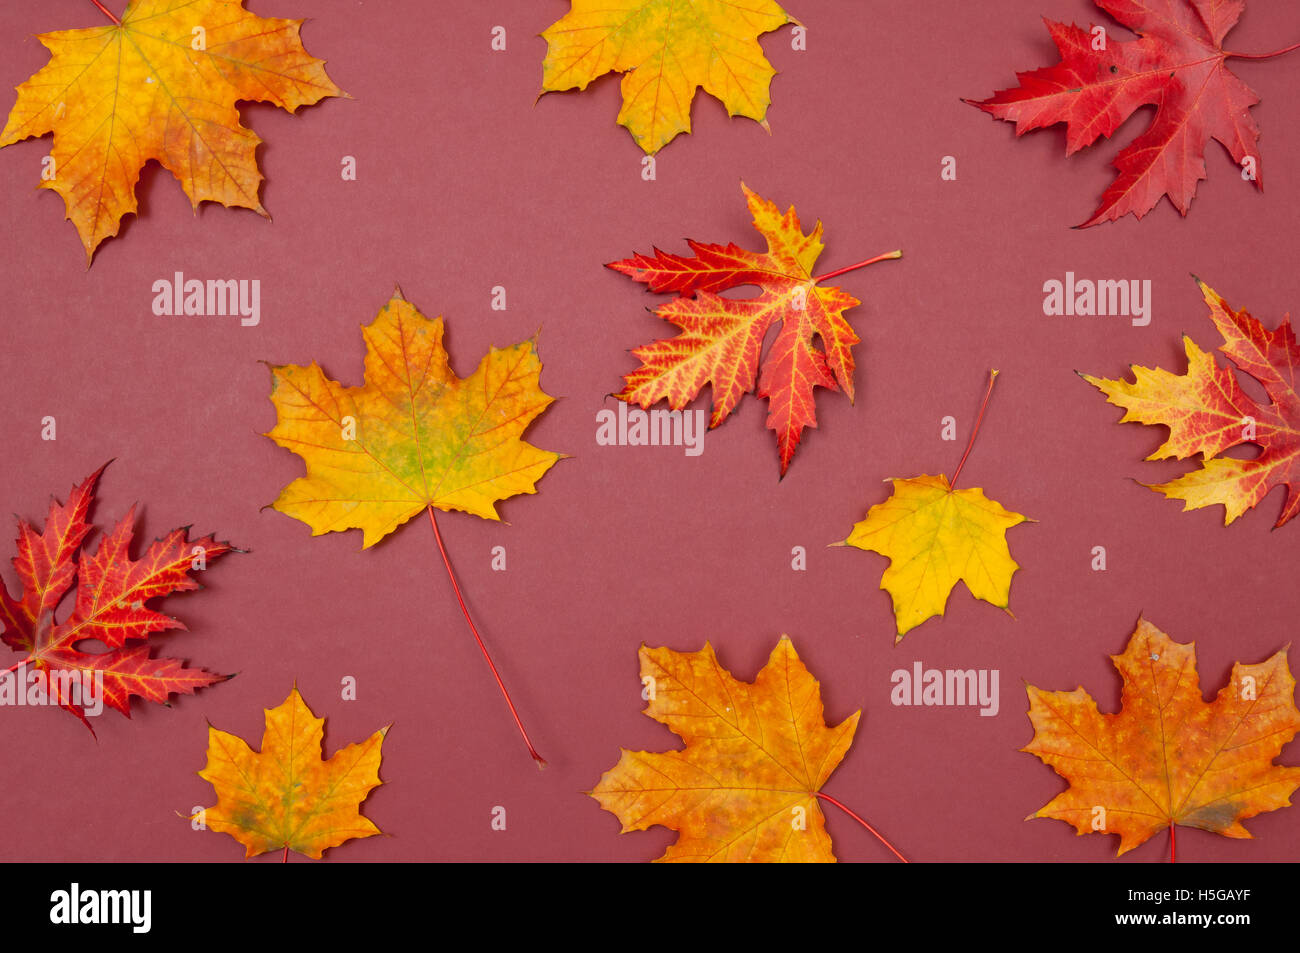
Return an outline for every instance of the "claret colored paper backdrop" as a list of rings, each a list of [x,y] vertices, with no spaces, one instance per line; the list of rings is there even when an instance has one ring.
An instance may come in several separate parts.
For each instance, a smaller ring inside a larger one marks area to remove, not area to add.
[[[821,682],[830,722],[865,709],[854,747],[826,786],[916,860],[1112,861],[1118,838],[1076,835],[1063,822],[1024,820],[1065,784],[1021,747],[1031,738],[1022,679],[1048,689],[1088,688],[1106,711],[1118,706],[1119,679],[1106,656],[1122,651],[1140,612],[1179,641],[1196,640],[1204,694],[1217,693],[1234,660],[1257,662],[1297,637],[1299,525],[1273,532],[1280,492],[1227,529],[1219,506],[1190,513],[1135,483],[1166,480],[1188,465],[1143,462],[1165,431],[1126,424],[1073,370],[1120,377],[1131,362],[1184,370],[1180,333],[1218,345],[1191,272],[1271,326],[1300,302],[1294,225],[1300,204],[1300,55],[1233,67],[1258,93],[1264,194],[1247,184],[1217,144],[1187,219],[1165,202],[1147,218],[1076,231],[1110,179],[1109,159],[1150,119],[1145,109],[1112,139],[1067,160],[1060,127],[1024,136],[959,101],[1014,84],[1014,72],[1055,61],[1040,15],[1086,25],[1106,18],[1083,0],[900,3],[791,0],[787,9],[808,27],[807,51],[792,51],[789,27],[762,40],[776,69],[769,133],[700,95],[693,131],[659,153],[656,182],[641,180],[641,150],[617,124],[618,78],[536,101],[546,44],[536,36],[569,8],[562,0],[481,4],[316,0],[248,0],[261,16],[308,17],[303,40],[354,100],[330,100],[297,115],[246,105],[245,120],[263,139],[264,203],[275,219],[206,205],[196,217],[170,174],[151,166],[138,187],[143,214],[100,250],[91,270],[57,196],[35,191],[48,138],[0,150],[1,510],[32,519],[110,457],[93,514],[102,526],[141,500],[141,538],[187,523],[251,551],[213,565],[201,591],[161,603],[189,627],[159,640],[171,653],[238,678],[164,708],[136,703],[131,722],[105,712],[97,744],[75,719],[48,709],[0,709],[0,852],[5,859],[241,861],[242,848],[177,816],[213,800],[203,780],[207,722],[258,742],[263,714],[297,685],[326,726],[329,752],[390,722],[379,787],[363,809],[387,834],[330,850],[326,862],[404,860],[650,860],[676,835],[663,829],[620,836],[618,822],[584,795],[625,748],[675,748],[672,734],[640,714],[639,643],[695,650],[708,638],[736,676],[751,679],[783,631]],[[572,454],[540,481],[539,494],[506,501],[501,525],[451,513],[439,519],[473,612],[549,768],[533,768],[461,617],[425,520],[415,520],[366,553],[357,532],[312,539],[305,526],[264,507],[303,464],[259,434],[274,425],[266,362],[320,362],[333,378],[360,383],[360,333],[397,284],[426,315],[445,314],[454,369],[468,375],[485,349],[540,333],[543,387],[561,398],[528,433],[535,445]],[[864,304],[848,314],[859,334],[857,403],[820,391],[818,417],[782,482],[762,403],[750,397],[694,458],[675,448],[598,447],[595,416],[634,363],[627,350],[670,329],[646,310],[656,298],[601,264],[655,246],[684,253],[684,237],[755,247],[739,182],[827,227],[826,271],[899,247],[906,255],[835,280]],[[1003,372],[962,480],[1037,521],[1011,530],[1013,618],[957,589],[946,613],[894,646],[889,597],[878,589],[883,557],[828,545],[887,494],[886,477],[953,471],[992,366]],[[47,60],[33,33],[99,24],[103,16],[84,0],[55,0],[0,9],[0,88],[18,85]],[[261,323],[152,315],[152,284],[179,271],[192,278],[261,279]],[[1000,712],[890,706],[890,672],[923,665],[1000,671]],[[1080,277],[1151,280],[1154,320],[1044,317],[1042,283],[1070,270]],[[1180,830],[1179,858],[1206,861],[1290,861],[1300,843],[1300,808],[1250,819],[1254,842]],[[1266,51],[1300,38],[1296,8],[1253,0],[1230,39],[1233,50]],[[841,860],[892,859],[851,819],[829,808],[828,824]],[[1168,838],[1157,836],[1122,862],[1167,860]],[[959,442],[939,439],[943,416],[958,418]],[[791,571],[791,547],[807,547],[807,572]],[[490,570],[491,547],[506,547],[507,571]],[[956,157],[957,181],[940,181],[942,157]],[[1106,547],[1108,570],[1090,570],[1092,547]],[[507,288],[508,311],[490,310],[495,285]],[[39,439],[45,415],[57,418],[57,441]],[[496,25],[507,28],[507,51],[489,48]],[[359,683],[357,701],[339,699],[347,675]],[[344,156],[356,157],[357,181],[340,178]],[[12,583],[8,524],[0,572]],[[490,829],[495,806],[507,809],[507,830]]]

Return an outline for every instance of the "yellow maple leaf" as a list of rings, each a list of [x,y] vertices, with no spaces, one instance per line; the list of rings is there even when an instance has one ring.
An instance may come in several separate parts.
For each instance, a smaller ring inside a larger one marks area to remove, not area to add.
[[[554,400],[539,388],[541,365],[533,339],[487,353],[471,377],[459,379],[450,368],[442,318],[428,319],[397,293],[362,332],[367,347],[364,386],[350,388],[328,378],[317,364],[272,366],[272,393],[279,420],[267,436],[304,459],[308,474],[285,487],[272,507],[309,525],[314,535],[360,527],[366,549],[428,506],[499,520],[494,503],[518,493],[536,493],[535,482],[563,455],[538,449],[519,436]]]
[[[660,861],[752,861],[831,862],[835,860],[817,794],[849,750],[861,713],[856,711],[833,729],[825,724],[819,684],[799,659],[789,638],[783,635],[753,684],[739,681],[721,666],[708,642],[699,652],[682,653],[666,648],[640,647],[641,674],[650,700],[644,713],[667,726],[687,744],[685,750],[660,753],[622,750],[621,758],[589,794],[621,821],[625,832],[661,825],[681,832]]]
[[[200,815],[208,829],[230,835],[246,847],[246,858],[279,849],[291,850],[319,860],[324,850],[349,840],[382,833],[376,825],[358,811],[370,791],[380,784],[381,747],[388,728],[382,728],[362,743],[349,745],[323,760],[323,720],[315,717],[295,687],[280,706],[265,711],[265,729],[260,752],[254,752],[242,738],[210,726],[206,768],[198,774],[213,785],[219,801]]]
[[[585,88],[593,79],[612,71],[625,73],[621,82],[623,102],[618,119],[645,152],[652,155],[681,132],[690,132],[690,109],[698,87],[722,101],[730,116],[744,116],[763,123],[770,100],[769,87],[775,73],[756,37],[794,21],[774,0],[751,0],[743,6],[727,0],[572,0],[570,12],[542,32],[549,48],[543,66],[543,92]]]
[[[1011,558],[1005,535],[1008,529],[1029,519],[986,497],[981,488],[954,489],[975,442],[999,372],[993,369],[967,445],[951,481],[943,474],[891,480],[894,489],[888,500],[871,507],[863,520],[855,524],[849,537],[831,546],[850,546],[887,556],[891,562],[883,574],[880,588],[890,593],[896,622],[896,645],[908,631],[932,617],[944,614],[948,597],[958,581],[962,581],[974,596],[1008,611],[1011,577],[1020,566]]]
[[[856,524],[848,538],[837,545],[847,545],[889,557],[891,563],[882,576],[881,587],[891,594],[897,629],[896,644],[913,628],[935,615],[943,616],[949,595],[958,581],[964,582],[973,596],[1007,610],[1012,576],[1020,566],[1011,558],[1005,535],[1007,529],[1027,520],[1025,516],[1007,510],[978,488],[953,489],[945,474],[892,480],[893,492],[887,501],[871,507],[864,519]]]
[[[118,233],[122,216],[137,211],[135,189],[143,165],[155,159],[178,179],[195,208],[204,200],[251,209],[268,218],[259,198],[261,175],[254,156],[261,139],[241,123],[236,101],[266,101],[292,112],[327,97],[345,95],[326,75],[322,61],[307,55],[299,36],[301,20],[265,19],[243,10],[243,0],[131,0],[120,21],[92,28],[48,33],[37,37],[52,55],[49,63],[19,87],[17,101],[0,136],[0,147],[53,132],[52,170],[38,185],[60,194],[84,244],[89,263],[100,243]]]

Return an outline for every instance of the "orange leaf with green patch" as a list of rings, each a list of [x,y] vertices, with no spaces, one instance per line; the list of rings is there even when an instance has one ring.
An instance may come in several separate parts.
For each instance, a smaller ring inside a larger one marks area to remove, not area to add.
[[[1188,360],[1187,373],[1180,375],[1158,368],[1133,367],[1134,382],[1079,375],[1126,411],[1120,421],[1168,426],[1170,437],[1146,459],[1201,457],[1201,467],[1167,483],[1149,486],[1168,497],[1185,501],[1184,510],[1223,504],[1225,526],[1259,503],[1274,487],[1287,486],[1287,495],[1276,524],[1278,528],[1300,512],[1300,349],[1288,317],[1270,332],[1246,311],[1233,309],[1219,294],[1197,279],[1211,316],[1225,342],[1219,347],[1237,369],[1261,383],[1271,403],[1261,403],[1245,393],[1232,369],[1220,365],[1187,335],[1183,341]],[[1252,460],[1223,455],[1225,450],[1243,445],[1257,445],[1261,451]]]
[[[65,505],[52,501],[43,531],[20,519],[14,568],[21,584],[16,599],[0,579],[0,639],[25,656],[4,674],[15,690],[27,692],[29,682],[40,694],[77,716],[94,734],[86,714],[87,693],[100,690],[92,685],[102,680],[102,702],[130,718],[130,698],[137,697],[165,704],[171,694],[187,694],[230,677],[184,666],[179,659],[152,656],[147,640],[156,633],[184,627],[182,623],[147,606],[152,599],[200,588],[192,574],[207,567],[207,562],[235,550],[211,536],[190,540],[187,528],[174,530],[149,545],[139,559],[132,559],[134,507],[91,552],[81,548],[92,527],[87,518],[103,466],[72,491]],[[63,621],[56,621],[56,610],[76,582],[74,606]],[[103,644],[107,651],[88,651],[88,639]],[[21,681],[11,673],[26,672]]]
[[[1170,830],[1171,859],[1175,857],[1174,826],[1183,825],[1237,838],[1251,838],[1242,820],[1290,805],[1290,796],[1300,784],[1300,767],[1272,763],[1300,728],[1300,714],[1295,705],[1295,684],[1284,648],[1259,664],[1235,663],[1227,683],[1210,704],[1202,699],[1194,643],[1179,643],[1141,618],[1123,654],[1111,657],[1123,681],[1120,712],[1104,714],[1083,687],[1068,692],[1049,692],[1027,685],[1034,736],[1024,750],[1038,757],[1069,782],[1069,787],[1029,818],[1054,818],[1072,824],[1079,834],[1098,832],[1119,835],[1121,856],[1164,829]]]
[[[653,255],[638,255],[606,265],[661,293],[677,293],[655,313],[682,330],[678,336],[633,349],[642,366],[625,376],[625,387],[614,397],[647,408],[664,399],[672,410],[682,410],[709,385],[712,396],[711,428],[719,426],[749,391],[768,400],[767,427],[776,433],[781,475],[785,475],[805,428],[817,426],[814,388],[841,389],[854,401],[854,347],[860,340],[843,313],[862,302],[836,287],[821,287],[820,282],[871,263],[902,257],[897,250],[815,277],[811,272],[823,249],[821,222],[805,235],[793,206],[782,215],[776,205],[742,185],[754,226],[767,241],[767,252],[752,252],[736,246],[689,242],[694,258],[655,250]],[[720,292],[748,285],[760,287],[760,295],[748,298],[723,297]],[[769,332],[777,323],[781,327],[765,355],[763,349]]]
[[[230,835],[246,847],[246,858],[282,848],[285,862],[291,850],[319,860],[325,850],[350,840],[382,833],[374,823],[360,814],[360,806],[371,790],[383,783],[379,777],[382,743],[389,727],[381,728],[363,742],[342,747],[327,759],[323,757],[323,719],[315,717],[295,687],[281,705],[265,711],[265,728],[260,751],[253,751],[241,737],[209,726],[208,762],[199,775],[212,784],[219,802],[201,813],[205,828]]]

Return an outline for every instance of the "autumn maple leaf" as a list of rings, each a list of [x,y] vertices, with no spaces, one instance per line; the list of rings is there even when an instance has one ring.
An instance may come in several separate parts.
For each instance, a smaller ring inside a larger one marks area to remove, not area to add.
[[[1185,502],[1184,511],[1223,504],[1225,526],[1259,503],[1274,487],[1287,486],[1287,495],[1276,525],[1280,527],[1300,512],[1300,350],[1288,317],[1271,332],[1244,310],[1234,310],[1212,289],[1197,279],[1212,319],[1225,340],[1219,348],[1239,370],[1261,382],[1271,403],[1260,403],[1245,392],[1231,368],[1222,367],[1187,335],[1183,339],[1189,370],[1180,376],[1158,368],[1133,367],[1134,382],[1079,375],[1126,411],[1120,421],[1167,426],[1171,436],[1146,459],[1203,457],[1200,468],[1151,489]],[[1248,459],[1219,455],[1230,448],[1250,444],[1260,447],[1258,456]]]
[[[304,459],[308,474],[285,487],[271,507],[310,526],[314,535],[360,528],[364,549],[374,545],[405,522],[429,508],[463,511],[484,519],[499,521],[495,503],[519,493],[536,493],[535,484],[562,456],[530,446],[520,435],[554,400],[538,387],[541,366],[533,340],[502,349],[492,348],[472,376],[461,380],[452,372],[443,342],[443,318],[427,319],[398,292],[362,332],[366,344],[365,385],[351,388],[329,379],[318,365],[272,365],[272,399],[279,420],[267,436]]]
[[[1136,111],[1147,104],[1157,106],[1151,125],[1114,160],[1118,174],[1083,227],[1115,220],[1130,212],[1140,219],[1166,195],[1182,215],[1186,214],[1199,180],[1206,178],[1205,149],[1211,139],[1218,140],[1257,187],[1262,188],[1257,126],[1249,110],[1260,101],[1255,93],[1226,67],[1228,58],[1268,58],[1291,50],[1257,56],[1223,51],[1223,40],[1245,10],[1245,0],[1095,0],[1096,5],[1139,36],[1135,41],[1114,40],[1099,26],[1090,30],[1049,20],[1045,21],[1062,59],[1057,65],[1018,74],[1020,86],[999,91],[985,101],[967,101],[997,118],[1015,122],[1017,135],[1062,122],[1067,124],[1067,156],[1113,133]]]
[[[1300,784],[1300,767],[1274,765],[1273,760],[1300,728],[1300,713],[1294,703],[1295,682],[1289,669],[1285,648],[1258,665],[1234,664],[1229,680],[1211,704],[1204,702],[1199,684],[1194,643],[1179,644],[1146,620],[1140,620],[1123,654],[1111,657],[1124,682],[1119,713],[1103,714],[1083,687],[1069,692],[1047,692],[1031,685],[1027,687],[1034,738],[1024,749],[1049,765],[1071,785],[1030,818],[1057,818],[1073,825],[1080,834],[1099,832],[1120,835],[1119,855],[1129,851],[1166,828],[1172,833],[1176,824],[1237,838],[1252,837],[1240,821],[1290,804],[1290,796]]]
[[[886,555],[891,561],[881,580],[881,588],[890,593],[897,625],[896,644],[910,630],[930,618],[943,615],[950,593],[960,580],[974,597],[1007,610],[1012,576],[1020,566],[1011,558],[1005,531],[1027,519],[986,496],[981,488],[955,489],[944,474],[891,480],[893,488],[889,499],[873,506],[841,544]]]
[[[193,816],[202,819],[205,828],[230,835],[246,847],[246,858],[283,848],[285,860],[291,850],[319,860],[325,850],[348,840],[382,833],[374,823],[359,813],[360,804],[380,783],[381,747],[388,728],[381,728],[361,744],[352,744],[323,759],[323,720],[314,716],[295,687],[281,705],[265,711],[265,730],[260,751],[254,752],[242,738],[210,726],[206,766],[198,775],[213,784],[219,803]]]
[[[150,544],[139,559],[129,557],[133,539],[134,508],[103,538],[92,555],[80,549],[92,527],[87,518],[102,467],[73,490],[65,505],[53,500],[42,532],[20,519],[14,567],[22,586],[18,599],[13,597],[0,579],[0,619],[3,642],[26,656],[7,671],[34,670],[26,676],[40,685],[49,698],[78,717],[94,734],[85,712],[87,682],[102,679],[103,702],[129,718],[131,696],[165,704],[170,694],[192,694],[198,689],[231,677],[185,667],[179,659],[152,657],[146,639],[158,632],[185,627],[180,621],[149,608],[146,603],[161,596],[200,588],[190,573],[233,549],[210,536],[190,541],[187,529],[177,529]],[[62,623],[55,620],[56,610],[75,580],[76,592],[72,611]],[[102,642],[107,652],[84,651],[86,640]],[[17,691],[29,688],[20,681]]]
[[[273,365],[271,400],[277,411],[277,425],[265,435],[302,458],[308,472],[285,487],[271,507],[308,525],[314,535],[361,528],[363,548],[371,547],[414,516],[426,511],[459,604],[533,758],[544,765],[530,739],[465,605],[433,511],[459,510],[484,519],[499,521],[495,503],[515,495],[536,493],[536,483],[563,455],[527,444],[521,435],[554,400],[539,388],[541,365],[533,339],[502,349],[492,348],[472,375],[462,380],[452,370],[443,342],[444,324],[441,316],[430,321],[401,296],[400,289],[362,333],[366,345],[365,384],[351,388],[328,378],[319,365]]]
[[[679,294],[656,312],[683,330],[679,336],[633,349],[642,366],[625,376],[625,388],[614,397],[646,408],[663,399],[679,411],[710,384],[713,406],[710,427],[718,427],[757,382],[757,396],[768,399],[767,425],[777,436],[781,475],[786,473],[805,427],[817,427],[814,388],[841,389],[854,400],[854,346],[860,340],[843,313],[861,302],[836,287],[821,287],[818,282],[879,260],[901,258],[901,251],[891,252],[815,278],[811,271],[823,248],[821,221],[805,236],[793,206],[783,216],[774,204],[742,186],[755,227],[767,240],[767,252],[751,252],[735,246],[688,242],[696,257],[679,256],[656,249],[653,256],[639,255],[606,265],[648,286],[650,292]],[[757,285],[762,294],[749,298],[725,298],[717,293],[744,285]],[[765,357],[762,352],[767,332],[779,321],[781,328]]]
[[[678,862],[835,862],[819,801],[832,803],[849,813],[901,860],[903,856],[862,819],[821,789],[850,748],[861,713],[857,711],[835,727],[825,725],[819,684],[799,658],[789,638],[783,635],[753,683],[739,681],[721,666],[710,644],[688,653],[642,645],[639,652],[647,716],[666,725],[686,743],[685,750],[659,753],[623,750],[619,762],[603,775],[590,796],[621,821],[624,833],[661,825],[681,833],[659,860]]]
[[[986,496],[982,488],[955,488],[980,427],[998,372],[994,370],[965,452],[950,481],[945,474],[893,479],[890,498],[872,506],[846,539],[831,546],[849,546],[889,557],[891,563],[882,576],[880,588],[890,593],[896,622],[895,645],[912,629],[934,616],[943,616],[950,594],[960,580],[974,597],[1008,611],[1011,579],[1020,566],[1011,558],[1006,532],[1029,519]]]
[[[37,37],[52,55],[48,64],[18,88],[18,99],[0,136],[0,147],[53,132],[52,167],[38,186],[59,192],[84,244],[89,264],[101,242],[117,234],[122,217],[137,210],[135,188],[144,164],[155,159],[178,179],[195,208],[206,200],[251,209],[269,218],[258,197],[262,178],[254,156],[261,139],[241,123],[236,101],[266,101],[291,112],[327,97],[346,95],[326,76],[322,61],[308,56],[299,39],[301,20],[265,19],[246,12],[242,0],[131,0],[120,19],[96,1],[112,24],[45,34]]]
[[[765,124],[773,69],[756,38],[795,20],[771,0],[751,0],[743,6],[723,0],[572,0],[570,12],[542,33],[549,46],[543,66],[543,92],[585,88],[592,80],[612,71],[624,73],[621,84],[623,103],[618,119],[645,152],[652,155],[679,134],[691,130],[690,110],[697,90],[701,88],[721,100],[730,116],[744,116]]]

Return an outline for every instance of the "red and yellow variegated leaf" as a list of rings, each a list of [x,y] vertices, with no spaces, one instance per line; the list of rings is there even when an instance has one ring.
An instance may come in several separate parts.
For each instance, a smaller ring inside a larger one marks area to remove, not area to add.
[[[79,569],[80,579],[74,611],[65,624],[66,631],[78,639],[96,638],[111,647],[121,646],[126,640],[146,638],[150,633],[184,627],[180,621],[145,606],[149,600],[172,593],[198,589],[199,585],[190,574],[197,558],[207,561],[230,551],[229,544],[218,542],[211,536],[191,541],[185,528],[174,530],[149,545],[139,560],[131,560],[129,553],[133,539],[134,511],[133,507],[91,555],[83,555]]]
[[[854,345],[860,341],[843,313],[861,302],[836,287],[821,287],[811,271],[823,248],[821,222],[805,235],[793,207],[782,214],[775,205],[742,185],[755,226],[768,242],[767,252],[751,252],[735,246],[688,242],[696,257],[690,258],[656,250],[652,256],[640,254],[607,265],[658,292],[678,294],[656,312],[682,330],[679,335],[634,349],[641,366],[625,376],[625,387],[615,397],[646,408],[663,399],[674,411],[683,409],[709,385],[712,397],[711,427],[717,427],[736,407],[745,393],[755,391],[769,402],[767,426],[776,433],[782,476],[787,470],[806,427],[817,427],[814,388],[841,389],[854,400]],[[757,285],[762,292],[754,298],[727,298],[718,293],[744,285]],[[762,347],[771,328],[779,323],[780,329],[766,356]],[[899,251],[880,258],[900,258]]]
[[[1183,500],[1186,510],[1221,504],[1225,507],[1225,526],[1257,504],[1275,487],[1287,486],[1287,495],[1276,526],[1284,525],[1300,511],[1300,349],[1288,318],[1270,331],[1244,310],[1234,310],[1224,299],[1198,279],[1211,316],[1225,341],[1219,348],[1239,370],[1259,380],[1272,403],[1257,402],[1242,389],[1232,369],[1221,366],[1189,337],[1184,338],[1189,370],[1181,376],[1159,368],[1133,367],[1134,382],[1080,375],[1126,411],[1121,421],[1168,426],[1170,437],[1147,459],[1185,459],[1201,454],[1201,467],[1167,483],[1151,486],[1168,497]],[[1247,444],[1257,445],[1261,452],[1251,460],[1221,455],[1226,449]]]
[[[26,521],[20,519],[16,554],[13,564],[21,583],[20,600],[12,600],[0,580],[0,609],[4,624],[3,639],[12,649],[30,652],[37,619],[44,613],[52,613],[74,580],[76,573],[75,555],[90,529],[87,517],[95,486],[104,468],[102,467],[72,491],[66,505],[52,499],[44,530],[39,532]]]

